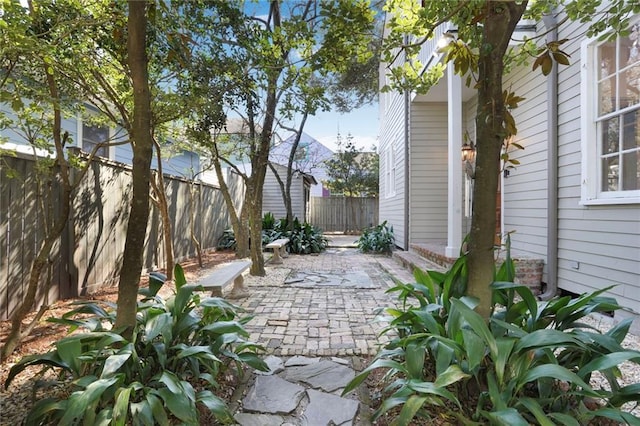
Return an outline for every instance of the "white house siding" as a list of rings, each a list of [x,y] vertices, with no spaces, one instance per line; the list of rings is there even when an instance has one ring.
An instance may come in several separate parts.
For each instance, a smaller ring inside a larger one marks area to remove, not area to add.
[[[404,97],[401,93],[392,92],[380,94],[380,134],[379,141],[380,163],[380,177],[379,222],[387,221],[389,225],[393,226],[396,245],[401,248],[408,249],[405,243],[406,230],[405,225],[405,188],[404,184],[405,174],[405,146],[404,141],[405,135],[404,124],[405,120],[404,111]],[[391,154],[392,149],[394,153],[393,155],[395,166],[395,184],[393,188],[389,188],[387,182],[387,174],[388,168],[387,159]]]
[[[562,47],[570,56],[572,65],[561,67],[559,74],[559,198],[558,202],[559,230],[558,286],[575,293],[594,291],[613,284],[618,285],[611,292],[623,306],[640,313],[640,208],[639,204],[592,206],[580,205],[581,175],[580,106],[580,44],[582,40],[572,37],[583,32],[577,23],[561,29],[559,39],[567,38],[571,40]],[[637,320],[635,327],[640,327]]]
[[[508,176],[503,179],[503,232],[511,232],[512,249],[515,255],[546,259],[547,247],[547,197],[548,193],[547,170],[547,113],[546,78],[538,71],[532,73],[530,65],[516,68],[505,79],[505,90],[513,91],[516,95],[526,98],[512,111],[518,131],[513,141],[523,146],[524,150],[510,148],[510,157],[521,163],[513,168],[508,169]]]
[[[409,217],[410,243],[421,243],[434,240],[447,240],[448,201],[447,192],[447,150],[447,104],[434,102],[424,103],[413,102],[411,106],[410,157],[410,213]]]
[[[263,213],[270,212],[278,219],[286,217],[286,210],[282,196],[282,192],[277,180],[271,169],[268,169],[265,178],[263,193]],[[300,221],[304,221],[306,217],[303,204],[304,200],[304,183],[303,178],[300,174],[299,177],[292,177],[291,193],[292,207],[294,217],[297,217]],[[279,174],[282,179],[286,179],[286,168],[282,166],[276,165]]]
[[[33,154],[33,150],[21,129],[17,128],[11,123],[7,128],[0,128],[0,144],[5,145],[1,147],[8,150],[14,150],[29,154]],[[62,132],[68,132],[70,138],[66,146],[71,146],[75,145],[78,138],[77,133],[77,122],[75,118],[63,118],[61,121]],[[9,120],[13,123],[17,123],[17,117],[9,105],[5,103],[0,103],[0,115]]]

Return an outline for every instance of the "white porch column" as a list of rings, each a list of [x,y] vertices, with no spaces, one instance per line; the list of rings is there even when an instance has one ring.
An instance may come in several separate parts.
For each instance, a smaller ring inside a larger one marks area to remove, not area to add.
[[[462,163],[461,158],[462,138],[462,82],[461,77],[455,74],[453,64],[449,64],[447,68],[448,102],[448,191],[447,244],[445,253],[446,257],[457,257],[459,252],[462,241]]]

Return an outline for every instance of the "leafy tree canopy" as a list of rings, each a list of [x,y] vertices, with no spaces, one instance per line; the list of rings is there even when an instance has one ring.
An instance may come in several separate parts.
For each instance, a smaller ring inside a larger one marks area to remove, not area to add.
[[[379,155],[374,151],[364,152],[357,149],[350,134],[346,138],[345,142],[339,133],[337,139],[338,151],[333,158],[329,159],[324,162],[326,166],[329,179],[323,183],[334,193],[343,194],[348,197],[371,196],[377,196],[379,191]]]

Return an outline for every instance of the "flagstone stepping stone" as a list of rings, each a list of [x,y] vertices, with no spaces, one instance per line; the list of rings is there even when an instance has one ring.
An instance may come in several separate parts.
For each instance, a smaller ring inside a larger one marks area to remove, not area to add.
[[[334,287],[344,287],[364,289],[374,288],[378,287],[372,280],[368,274],[364,271],[327,272],[311,274],[301,271],[294,271],[286,282],[287,285],[299,288]]]
[[[312,426],[323,425],[352,425],[358,410],[359,405],[358,401],[337,396],[310,389],[306,391],[310,400],[302,418],[302,425]]]
[[[240,426],[281,426],[284,422],[284,418],[276,415],[258,414],[242,413],[238,413],[233,417]]]
[[[284,364],[282,359],[273,355],[269,355],[263,360],[267,365],[269,367],[269,371],[263,371],[255,370],[255,373],[259,375],[271,375],[276,374],[284,370]]]
[[[297,355],[288,359],[285,363],[285,367],[298,366],[302,366],[317,363],[320,361],[320,358],[313,358]]]
[[[323,390],[327,392],[332,392],[338,389],[344,388],[355,375],[355,371],[350,368],[325,359],[316,363],[298,367],[289,367],[282,373],[282,377],[287,380],[293,382],[300,382],[308,384],[314,388]]]
[[[255,382],[243,400],[243,406],[244,410],[269,414],[288,414],[295,410],[305,393],[305,388],[299,385],[291,383],[277,376],[256,376]]]
[[[349,361],[344,359],[335,357],[331,357],[331,361],[332,361],[339,364],[346,365],[348,366],[349,365]]]

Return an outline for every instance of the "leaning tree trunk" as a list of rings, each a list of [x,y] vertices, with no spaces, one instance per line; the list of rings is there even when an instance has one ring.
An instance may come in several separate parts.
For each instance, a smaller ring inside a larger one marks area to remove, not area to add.
[[[469,242],[468,265],[469,269],[468,294],[479,299],[478,313],[488,319],[491,313],[492,301],[490,285],[494,278],[494,237],[496,226],[495,208],[500,169],[500,157],[503,141],[506,135],[504,124],[504,114],[505,110],[502,81],[504,72],[503,60],[511,36],[526,7],[526,3],[506,2],[488,2],[483,31],[482,46],[491,46],[491,50],[481,52],[479,59],[478,105],[476,118],[477,138],[477,152],[474,189],[473,194],[474,204]]]
[[[146,12],[147,2],[132,0],[128,2],[129,9],[127,50],[130,75],[132,81],[134,106],[131,136],[133,147],[133,169],[132,174],[133,192],[127,230],[118,290],[116,328],[121,330],[124,337],[130,340],[136,323],[137,292],[143,263],[143,256],[147,224],[149,215],[149,204],[150,170],[153,141],[151,131],[151,99],[148,81],[146,46],[146,31],[147,21]]]
[[[155,197],[151,198],[159,211],[162,223],[163,237],[163,242],[165,257],[165,272],[168,280],[173,280],[174,259],[173,234],[166,191],[161,164],[160,146],[156,143],[158,166],[158,173],[151,175],[150,183],[152,187]]]
[[[203,261],[202,250],[201,244],[196,233],[195,225],[196,217],[196,208],[195,195],[194,197],[195,187],[195,183],[191,180],[189,187],[189,205],[190,219],[189,224],[190,234],[190,238],[195,249],[199,267],[202,268],[204,267]],[[197,206],[200,207],[202,203],[201,197],[199,196]],[[198,194],[200,195],[201,191],[198,191]]]
[[[240,209],[240,213],[238,216],[238,211],[231,195],[228,183],[226,182],[222,173],[222,169],[217,150],[214,144],[213,164],[222,194],[229,213],[230,219],[236,242],[236,258],[242,259],[250,256],[248,223],[247,208],[247,191],[248,185],[245,184],[244,202]]]
[[[64,229],[70,212],[71,192],[69,187],[63,189],[63,193],[60,202],[62,209],[60,215],[55,221],[54,225],[49,233],[45,237],[31,266],[26,294],[11,318],[11,327],[10,332],[0,353],[0,361],[6,360],[21,342],[29,333],[33,329],[34,323],[30,324],[24,332],[22,328],[23,322],[25,318],[31,311],[36,301],[36,298],[42,273],[48,263],[48,258],[55,243],[58,240]],[[35,318],[34,322],[38,320],[39,318]],[[39,317],[43,315],[39,313]]]
[[[52,100],[53,118],[53,125],[52,132],[60,181],[62,192],[59,202],[61,209],[58,218],[54,220],[53,225],[48,229],[46,222],[43,241],[31,265],[26,293],[11,318],[11,328],[0,354],[0,361],[5,360],[29,333],[34,328],[35,324],[44,313],[46,306],[40,309],[35,319],[23,330],[23,321],[35,304],[41,276],[48,263],[48,258],[55,243],[59,238],[64,230],[70,214],[71,209],[70,205],[75,184],[80,181],[88,169],[88,165],[83,168],[76,182],[70,182],[70,169],[64,154],[64,147],[68,134],[62,135],[62,115],[59,101],[60,97],[57,84],[53,73],[45,71],[47,87]],[[37,13],[30,0],[28,5],[32,14]],[[43,61],[43,68],[48,71],[49,65]]]

